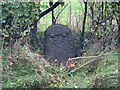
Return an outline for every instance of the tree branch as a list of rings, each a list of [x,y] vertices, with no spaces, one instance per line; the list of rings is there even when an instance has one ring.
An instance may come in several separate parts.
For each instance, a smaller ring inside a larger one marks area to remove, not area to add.
[[[36,21],[39,21],[39,19],[48,13],[53,10],[60,4],[62,0],[57,0],[59,1],[54,4],[49,8],[42,12],[38,15],[39,17],[40,18]]]
[[[56,8],[63,0],[58,0],[58,2],[57,2],[51,6],[51,7],[42,12],[38,15],[39,17],[39,19],[37,19],[37,23],[39,21],[41,17],[42,17],[48,13]],[[34,20],[31,25],[30,23],[30,27],[29,25],[30,28],[34,23]],[[24,28],[27,29],[29,27]]]
[[[71,60],[83,58],[95,58],[91,60],[76,68],[68,73],[66,74],[72,74],[70,73],[74,72],[88,64],[98,59],[98,58],[104,56],[102,55],[107,55],[111,53],[103,53],[105,54],[101,54],[97,56],[92,56],[84,57],[72,58],[68,60]],[[117,54],[119,53],[114,53]]]
[[[105,53],[107,54],[101,54],[97,56],[88,56],[84,57],[86,56],[82,57],[70,58],[68,59],[69,61],[72,60],[80,59],[85,58],[85,59],[90,58],[94,58],[101,57],[101,56],[109,54],[110,53]]]
[[[67,6],[69,4],[65,4],[67,5],[60,11],[60,14],[59,12],[56,18],[55,21],[56,23],[56,19],[57,20],[59,16],[62,12]]]

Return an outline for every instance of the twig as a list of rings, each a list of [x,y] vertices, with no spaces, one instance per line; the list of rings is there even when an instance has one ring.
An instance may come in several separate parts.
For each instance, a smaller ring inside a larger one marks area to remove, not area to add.
[[[50,65],[50,63],[42,56],[36,53],[34,55],[40,58],[42,58],[43,61],[48,63],[46,64],[49,65],[54,71],[56,75],[56,76],[60,78],[59,75],[58,75],[56,70],[54,69],[52,65]],[[58,81],[62,82],[62,80],[60,79]]]
[[[76,71],[77,70],[90,63],[96,60],[98,58],[94,58],[96,59],[93,59],[87,62],[80,66],[81,67],[76,68],[68,73],[68,74],[72,74],[71,73]]]
[[[47,75],[47,72],[45,71],[45,68],[44,67],[43,64],[41,65],[41,64],[39,64],[39,62],[34,59],[32,60],[28,58],[25,58],[31,62],[34,62],[37,65],[39,66],[40,69],[41,69],[41,72],[43,76]],[[56,73],[56,71],[50,64],[43,56],[38,54],[38,53],[31,53],[34,54],[34,56],[38,57],[39,59],[42,59],[42,60],[45,63],[46,61],[47,65],[49,65],[53,69],[58,78],[58,77],[60,78],[59,75]],[[26,43],[26,45],[28,49],[29,54],[32,51],[29,49],[29,45]],[[57,81],[62,82],[61,78],[60,80]],[[52,75],[52,78],[56,78]],[[45,73],[46,72],[46,73]]]
[[[57,20],[59,16],[62,12],[67,6],[69,4],[65,4],[67,5],[62,9],[60,13],[59,12],[56,18],[55,21],[56,23],[56,19]]]
[[[60,78],[59,75],[56,73],[56,71],[45,58],[41,55],[38,54],[38,53],[31,53],[34,54],[34,56],[35,56],[43,60],[42,61],[45,63],[46,61],[47,65],[49,65],[54,71],[57,76],[58,77]],[[31,62],[34,62],[35,64],[38,65],[41,70],[42,75],[44,75],[44,76],[47,75],[47,72],[45,73],[45,68],[44,67],[43,64],[41,65],[41,64],[39,64],[40,63],[33,59],[33,60],[30,59],[29,58],[27,60],[31,61]],[[26,45],[28,49],[28,52],[31,52],[31,50],[29,49],[29,46],[27,42]],[[58,81],[62,82],[62,80],[61,79],[59,80]],[[52,78],[56,78],[52,75]],[[34,61],[33,60],[34,60]]]
[[[68,73],[66,74],[71,74],[71,73],[76,71],[77,70],[90,63],[96,60],[98,59],[96,58],[103,56],[104,55],[111,54],[109,53],[104,53],[106,54],[101,54],[97,56],[93,56],[83,57],[71,58],[70,60],[78,59],[83,58],[93,58],[93,57],[95,58],[85,63],[77,68],[76,68]],[[114,53],[117,54],[119,53]]]
[[[86,56],[82,57],[70,58],[68,59],[69,61],[78,59],[87,58],[85,59],[90,58],[96,58],[104,55],[111,54],[109,53],[104,53],[106,54],[101,54],[97,56],[88,56],[84,57]]]

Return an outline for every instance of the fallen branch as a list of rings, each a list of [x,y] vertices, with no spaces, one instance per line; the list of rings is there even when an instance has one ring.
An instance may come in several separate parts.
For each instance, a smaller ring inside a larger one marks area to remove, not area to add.
[[[91,58],[95,58],[100,57],[104,55],[111,54],[109,53],[103,53],[105,54],[101,54],[97,56],[87,56],[81,57],[69,58],[68,61],[79,59],[86,58],[84,59]],[[116,52],[115,54],[117,54]]]
[[[76,71],[77,70],[90,63],[96,60],[100,57],[104,55],[111,54],[109,53],[104,53],[106,54],[101,54],[97,56],[93,56],[83,57],[71,58],[69,58],[69,60],[73,60],[83,58],[95,58],[85,63],[77,68],[76,68],[68,73],[66,74],[71,74],[71,73]],[[117,54],[119,53],[114,53]]]
[[[63,80],[61,80],[59,74],[58,76],[57,72],[51,64],[50,66],[50,64],[43,56],[38,54],[38,53],[33,54],[37,57],[41,58],[43,61],[47,63],[47,65],[49,65],[53,70],[56,76],[59,77],[59,80],[53,76],[51,79],[55,78],[56,80],[62,83]]]
[[[77,70],[90,63],[96,60],[96,59],[97,58],[93,59],[87,62],[80,66],[81,67],[76,68],[68,73],[68,74],[72,74],[71,73],[76,71]]]

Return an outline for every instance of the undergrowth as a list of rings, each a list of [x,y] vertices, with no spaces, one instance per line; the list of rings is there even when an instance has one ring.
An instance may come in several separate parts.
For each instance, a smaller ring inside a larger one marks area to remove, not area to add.
[[[90,58],[84,58],[75,60],[77,64],[73,67],[67,69],[65,68],[67,67],[62,64],[56,66],[51,64],[47,61],[47,58],[43,58],[45,57],[36,52],[32,52],[28,43],[26,42],[25,41],[25,45],[21,45],[21,41],[19,40],[13,45],[15,46],[11,49],[5,48],[1,51],[3,51],[2,58],[2,68],[3,66],[2,75],[2,88],[52,88],[56,87],[61,88],[117,88],[119,83],[118,82],[118,54],[115,49],[110,51],[104,52],[105,53],[109,53],[105,55],[103,53],[103,52],[96,54],[87,53],[86,57],[90,55],[91,56],[95,56],[101,54],[103,54],[102,56],[95,58],[94,57]],[[89,62],[91,59],[94,59],[94,61]],[[89,64],[84,65],[87,61],[88,63]],[[12,49],[12,54],[11,52]]]

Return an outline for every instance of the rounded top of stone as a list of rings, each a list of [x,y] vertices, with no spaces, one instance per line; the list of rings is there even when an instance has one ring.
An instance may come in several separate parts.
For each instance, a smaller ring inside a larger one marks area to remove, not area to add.
[[[71,33],[69,28],[67,26],[60,24],[56,24],[49,26],[46,30],[46,32],[45,30],[46,35],[57,34],[55,35],[59,34],[62,34]]]

